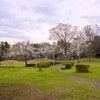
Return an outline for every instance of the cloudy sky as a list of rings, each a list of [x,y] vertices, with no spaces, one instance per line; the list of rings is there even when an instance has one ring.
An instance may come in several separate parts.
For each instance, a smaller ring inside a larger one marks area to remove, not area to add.
[[[99,24],[100,20],[100,0],[0,0],[0,41],[9,41],[7,42],[13,43],[18,41],[29,40],[35,42],[41,42],[50,41],[48,40],[49,36],[49,29],[50,29],[60,23],[68,23],[74,25],[83,26],[87,24]]]

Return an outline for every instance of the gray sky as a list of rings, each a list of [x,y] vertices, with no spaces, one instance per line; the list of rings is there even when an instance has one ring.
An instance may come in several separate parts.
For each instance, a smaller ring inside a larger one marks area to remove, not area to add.
[[[7,41],[11,43],[17,42],[18,41],[29,40],[35,42],[43,42],[47,41],[48,43],[49,33],[49,29],[50,29],[60,23],[66,23],[74,25],[77,25],[81,27],[88,24],[99,24],[100,20],[100,0],[0,0],[0,41]]]

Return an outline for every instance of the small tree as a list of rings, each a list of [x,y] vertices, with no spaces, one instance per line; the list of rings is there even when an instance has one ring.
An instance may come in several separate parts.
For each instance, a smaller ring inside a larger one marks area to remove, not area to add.
[[[5,41],[6,42],[1,42],[0,45],[0,60],[4,60],[8,58],[8,56],[7,56],[9,53],[10,48],[10,44],[9,43]]]
[[[28,42],[22,41],[24,42],[19,42],[13,45],[11,52],[11,54],[13,57],[14,55],[16,59],[16,55],[17,56],[21,57],[19,56],[23,57],[19,59],[26,61],[25,62],[25,65],[27,65],[27,60],[29,60],[34,53],[33,50],[33,48],[29,42]]]
[[[71,45],[71,48],[72,52],[76,52],[76,53],[78,57],[78,63],[80,63],[80,54],[83,52],[84,48],[87,48],[89,44],[89,42],[87,45],[86,40],[87,42],[86,35],[81,31],[79,31],[73,41]]]

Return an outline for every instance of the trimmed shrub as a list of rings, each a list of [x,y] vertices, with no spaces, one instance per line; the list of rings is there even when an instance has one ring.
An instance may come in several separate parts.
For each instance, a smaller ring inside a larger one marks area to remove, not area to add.
[[[0,66],[0,68],[13,68],[17,66],[2,66],[4,65]]]
[[[51,66],[50,63],[51,62],[39,62],[38,64],[37,62],[37,67],[42,68],[47,68]]]
[[[30,67],[37,66],[35,64],[26,64],[26,67]]]
[[[88,72],[89,70],[90,65],[79,64],[77,65],[76,66],[76,71],[79,72]]]
[[[70,61],[63,61],[62,63],[65,67],[65,69],[71,69],[72,65]]]
[[[49,63],[52,65],[55,64],[53,65],[61,64],[61,62],[54,61],[53,63],[53,61]]]
[[[74,62],[71,62],[71,66],[74,67]]]
[[[65,70],[66,69],[64,64],[61,68],[61,70]]]

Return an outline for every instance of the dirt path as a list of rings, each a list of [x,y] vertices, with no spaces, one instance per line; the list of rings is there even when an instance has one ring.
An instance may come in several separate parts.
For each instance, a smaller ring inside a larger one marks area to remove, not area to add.
[[[36,88],[31,85],[17,84],[0,84],[0,100],[58,100],[57,97],[55,97],[54,93],[42,93],[36,89]]]
[[[88,84],[92,86],[100,88],[100,81],[98,80],[96,80],[85,78],[78,76],[66,74],[61,73],[59,70],[60,67],[56,66],[54,67],[56,68],[52,68],[52,70],[56,75],[61,76],[75,82],[80,83],[80,82],[83,83]]]

